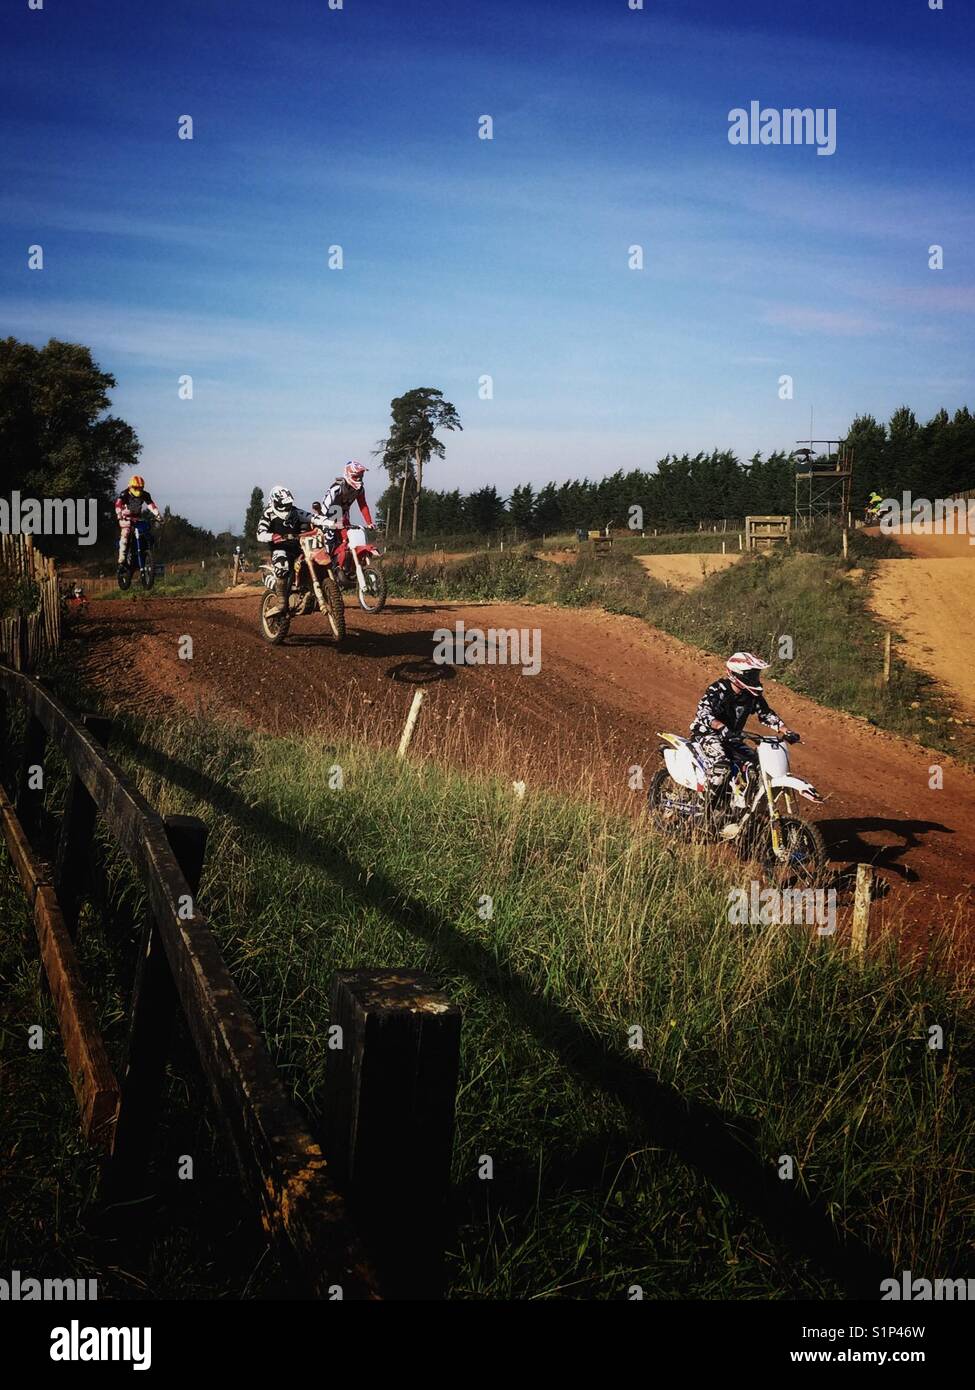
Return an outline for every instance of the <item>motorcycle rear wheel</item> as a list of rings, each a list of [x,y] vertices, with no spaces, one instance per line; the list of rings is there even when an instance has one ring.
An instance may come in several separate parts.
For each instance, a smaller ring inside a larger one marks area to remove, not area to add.
[[[286,600],[285,605],[277,615],[269,615],[268,610],[280,603],[280,597],[272,590],[268,590],[263,594],[260,615],[260,620],[262,636],[270,643],[274,645],[280,644],[287,635],[290,627],[291,616],[288,605],[291,600]]]
[[[665,835],[687,837],[700,825],[700,815],[692,813],[691,807],[698,808],[700,800],[696,793],[674,782],[665,767],[653,774],[647,793],[647,811],[654,829]]]

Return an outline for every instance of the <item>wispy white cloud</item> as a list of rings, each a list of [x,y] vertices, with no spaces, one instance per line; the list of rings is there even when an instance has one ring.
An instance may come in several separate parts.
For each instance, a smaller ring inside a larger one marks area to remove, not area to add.
[[[848,337],[872,336],[887,331],[884,324],[871,317],[843,311],[825,310],[799,305],[780,305],[766,309],[763,315],[765,322],[800,333],[812,333]]]

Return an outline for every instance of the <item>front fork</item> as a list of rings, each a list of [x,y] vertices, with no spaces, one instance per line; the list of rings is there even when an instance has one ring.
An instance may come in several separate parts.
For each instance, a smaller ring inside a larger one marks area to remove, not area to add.
[[[777,808],[777,800],[770,779],[763,777],[768,809],[771,841],[774,853],[777,859],[782,859],[784,852],[780,830],[781,818]],[[784,794],[787,813],[791,815],[792,811],[791,799],[787,790]]]
[[[317,567],[309,553],[305,558],[309,578],[320,612],[327,615],[329,608],[322,586],[317,573]]]

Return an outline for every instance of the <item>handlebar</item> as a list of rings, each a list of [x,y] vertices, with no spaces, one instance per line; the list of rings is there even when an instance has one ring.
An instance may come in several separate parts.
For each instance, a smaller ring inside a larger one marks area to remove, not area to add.
[[[800,743],[800,735],[794,731],[787,734],[765,735],[758,735],[748,731],[743,731],[739,734],[732,736],[741,739],[750,739],[757,743],[773,743],[786,742],[792,744]]]

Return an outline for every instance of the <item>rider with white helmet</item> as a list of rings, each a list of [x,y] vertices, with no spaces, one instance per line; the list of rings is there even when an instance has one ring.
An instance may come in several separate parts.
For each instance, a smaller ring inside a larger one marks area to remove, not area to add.
[[[785,737],[791,737],[791,732],[764,699],[761,674],[770,664],[753,652],[737,651],[726,662],[727,675],[710,684],[701,698],[690,731],[705,760],[709,775],[711,805],[718,803],[725,792],[731,769],[732,749],[737,762],[753,762],[757,760],[755,753],[740,741],[740,735],[748,719],[753,716]]]
[[[291,491],[282,485],[275,485],[270,492],[267,505],[261,514],[255,538],[271,550],[271,562],[275,575],[275,591],[280,602],[268,615],[280,612],[287,602],[294,562],[300,554],[299,533],[315,524],[312,514],[297,507]]]

